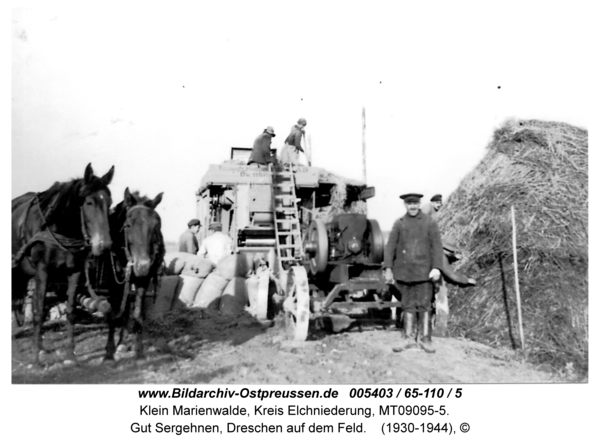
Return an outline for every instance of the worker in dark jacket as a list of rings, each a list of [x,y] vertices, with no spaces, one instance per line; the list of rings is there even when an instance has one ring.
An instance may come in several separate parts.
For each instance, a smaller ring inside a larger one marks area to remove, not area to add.
[[[285,144],[280,157],[283,164],[287,166],[292,166],[293,170],[298,163],[299,153],[304,151],[301,143],[304,132],[304,128],[306,127],[307,123],[306,119],[300,118],[295,126],[293,126],[289,134],[285,140]]]
[[[411,193],[399,196],[404,200],[407,213],[395,222],[392,229],[385,249],[384,260],[385,277],[387,281],[395,281],[397,287],[401,294],[404,317],[403,324],[405,337],[410,342],[404,347],[394,348],[393,351],[402,351],[408,348],[414,348],[416,344],[426,351],[435,352],[431,346],[431,337],[432,303],[434,296],[434,281],[440,280],[440,271],[443,265],[443,251],[441,238],[437,224],[430,216],[423,213],[420,209],[421,194]],[[418,324],[418,332],[415,332],[416,320]]]
[[[250,158],[248,162],[248,165],[255,163],[261,165],[266,165],[274,161],[273,157],[271,154],[271,145],[272,139],[275,135],[274,129],[269,125],[255,140]]]
[[[197,219],[191,219],[188,223],[188,229],[180,236],[179,241],[179,252],[186,252],[194,254],[197,254],[199,247],[197,237],[196,237],[201,227],[201,222]]]
[[[443,204],[443,199],[441,194],[435,194],[430,200],[431,203],[435,212],[438,212],[441,208]]]
[[[443,205],[442,198],[442,194],[435,194],[430,200],[430,202],[425,204],[421,207],[421,211],[431,216],[435,220],[437,221],[439,212]]]

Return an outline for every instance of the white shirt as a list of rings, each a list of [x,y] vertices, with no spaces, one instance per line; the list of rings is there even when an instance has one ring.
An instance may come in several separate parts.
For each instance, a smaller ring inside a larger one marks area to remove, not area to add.
[[[224,257],[232,253],[232,239],[224,233],[218,231],[204,239],[197,254],[202,257],[208,257],[215,265]]]

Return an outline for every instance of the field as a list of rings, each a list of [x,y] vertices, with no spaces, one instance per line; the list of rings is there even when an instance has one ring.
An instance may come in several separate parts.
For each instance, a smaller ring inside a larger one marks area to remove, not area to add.
[[[12,354],[12,383],[17,384],[296,384],[365,383],[520,383],[583,382],[568,368],[561,372],[549,372],[526,363],[517,353],[507,349],[496,349],[464,339],[454,338],[433,338],[437,353],[431,354],[420,351],[392,352],[392,347],[398,345],[402,334],[392,325],[367,326],[336,334],[313,328],[307,342],[294,342],[287,340],[283,323],[278,320],[265,326],[246,314],[234,318],[199,309],[180,309],[171,314],[169,319],[149,325],[147,340],[147,359],[136,361],[128,349],[119,353],[116,364],[102,363],[107,331],[103,323],[93,319],[76,327],[78,365],[62,363],[66,341],[66,329],[63,321],[53,321],[47,325],[44,341],[48,351],[43,358],[43,367],[37,368],[32,365],[31,340],[31,325],[13,329]]]

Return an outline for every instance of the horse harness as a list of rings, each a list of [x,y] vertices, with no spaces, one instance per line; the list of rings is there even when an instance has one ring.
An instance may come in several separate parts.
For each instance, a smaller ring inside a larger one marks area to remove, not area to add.
[[[124,233],[124,243],[123,250],[125,250],[125,254],[127,259],[127,263],[123,280],[119,282],[115,265],[114,257],[115,253],[111,251],[110,254],[113,273],[116,283],[120,285],[125,284],[124,286],[120,310],[117,316],[117,318],[121,317],[125,312],[129,295],[130,282],[133,266],[133,259],[129,248],[128,231],[129,228],[125,222],[120,230]],[[149,208],[142,205],[135,205],[127,210],[127,216],[133,209],[144,208]],[[156,253],[152,252],[151,259],[153,261]],[[155,288],[158,288],[158,283],[155,279]]]
[[[39,201],[39,194],[36,194],[30,202],[24,217],[25,222],[26,221],[32,206],[36,206],[40,213],[42,219],[44,230],[37,232],[29,241],[25,242],[25,236],[23,232],[25,225],[23,222],[21,229],[20,237],[24,244],[14,256],[12,259],[12,268],[16,267],[34,243],[40,242],[56,246],[63,250],[75,255],[80,254],[89,246],[90,238],[86,228],[83,212],[83,207],[80,207],[81,230],[84,238],[80,239],[70,238],[52,231],[47,221]]]
[[[83,235],[83,239],[75,239],[56,233],[51,230],[39,201],[39,194],[38,192],[30,202],[24,217],[26,221],[32,207],[37,207],[41,216],[44,230],[38,232],[28,241],[22,246],[12,259],[12,268],[16,267],[27,253],[33,244],[40,242],[58,247],[62,250],[74,255],[78,255],[84,253],[89,246],[91,239],[87,231],[83,211],[83,206],[80,206],[80,214],[81,230]],[[89,267],[90,263],[89,256],[84,257],[84,270],[86,281],[86,287],[92,298],[97,302],[103,299],[107,299],[96,294],[90,283],[89,274]],[[24,241],[25,236],[22,230],[19,237]],[[23,231],[26,224],[22,224]]]

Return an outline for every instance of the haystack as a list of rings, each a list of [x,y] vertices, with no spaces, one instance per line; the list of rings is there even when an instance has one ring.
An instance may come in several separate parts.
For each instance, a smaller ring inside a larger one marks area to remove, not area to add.
[[[520,348],[512,242],[511,205],[515,207],[516,219],[518,268],[526,355],[532,362],[548,364],[559,370],[572,365],[583,373],[587,373],[588,355],[588,135],[586,130],[561,123],[530,120],[526,121],[510,120],[496,131],[483,160],[461,183],[440,212],[439,222],[441,231],[458,239],[465,257],[458,265],[458,270],[477,279],[478,287],[461,290],[450,295],[452,318],[450,324],[454,334],[493,345],[509,345]]]

